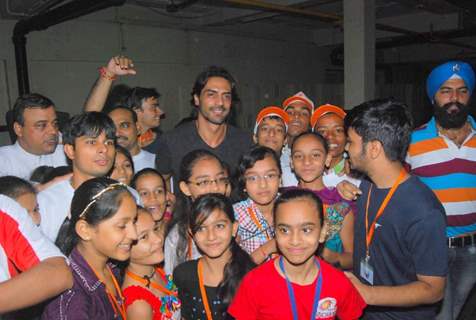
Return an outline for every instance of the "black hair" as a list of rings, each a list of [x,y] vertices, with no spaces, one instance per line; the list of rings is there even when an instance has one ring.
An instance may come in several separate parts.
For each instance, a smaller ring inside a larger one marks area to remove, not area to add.
[[[364,146],[367,142],[374,141],[378,141],[382,144],[386,157],[391,161],[397,161],[404,162],[409,144],[413,123],[412,117],[406,105],[391,98],[367,101],[355,107],[348,112],[345,118],[345,123],[346,131],[352,128],[362,139]]]
[[[230,84],[231,88],[232,100],[232,106],[240,101],[236,88],[236,82],[232,75],[228,72],[225,68],[217,66],[209,66],[198,75],[195,81],[191,94],[191,105],[195,107],[194,95],[200,96],[202,90],[206,85],[210,77],[218,77],[226,79]]]
[[[326,153],[326,155],[329,151],[329,147],[326,139],[319,133],[317,132],[308,131],[300,133],[298,136],[295,137],[291,146],[291,154],[294,150],[294,147],[297,141],[304,137],[308,136],[312,136],[316,138],[323,146]]]
[[[143,176],[148,175],[154,175],[158,176],[161,180],[163,184],[164,188],[166,188],[166,182],[164,178],[156,169],[150,168],[144,168],[135,174],[131,181],[131,182],[130,186],[134,189],[136,189],[137,185],[137,181]]]
[[[273,208],[273,220],[276,221],[276,214],[278,209],[280,205],[296,200],[306,199],[311,201],[315,205],[317,213],[319,217],[320,223],[321,228],[324,222],[323,207],[322,201],[313,191],[306,189],[297,188],[286,191],[279,196],[275,202]]]
[[[118,144],[117,143],[115,147],[116,151],[116,157],[118,153],[124,154],[123,155],[126,157],[130,163],[132,168],[132,172],[134,173],[135,171],[134,164],[132,156],[128,150],[122,146]],[[114,171],[115,166],[114,164],[106,176],[110,177],[111,176],[113,171]],[[115,160],[114,158],[114,162],[115,164]]]
[[[86,112],[74,116],[67,122],[63,131],[63,144],[75,145],[75,139],[83,136],[94,137],[98,137],[103,131],[107,138],[116,141],[116,130],[113,122],[109,116],[101,112]]]
[[[54,107],[54,103],[48,98],[40,94],[36,93],[28,93],[30,94],[25,94],[18,97],[13,107],[13,121],[16,122],[22,126],[24,125],[24,113],[25,109],[33,108],[46,109],[50,107]]]
[[[128,92],[128,96],[126,102],[127,107],[128,107],[133,110],[138,109],[142,110],[142,105],[144,101],[145,100],[149,98],[154,98],[159,99],[161,95],[155,88],[134,87]]]
[[[177,203],[172,220],[168,227],[169,232],[176,224],[177,226],[179,235],[177,245],[177,262],[182,264],[186,259],[186,254],[188,245],[187,241],[188,237],[187,233],[189,225],[189,220],[192,203],[191,197],[185,195],[179,188],[179,192],[177,196]],[[225,170],[226,167],[223,162],[216,155],[209,151],[204,149],[197,149],[186,154],[182,159],[180,165],[178,181],[176,181],[177,185],[181,182],[188,182],[192,175],[192,172],[197,162],[203,159],[216,159]]]
[[[278,168],[280,176],[282,174],[282,170],[279,158],[275,151],[268,147],[258,145],[253,147],[241,157],[238,167],[238,177],[239,189],[242,190],[245,188],[245,181],[244,177],[246,170],[250,169],[257,163],[255,162],[263,160],[267,157],[270,157],[275,163]]]
[[[68,174],[72,172],[72,170],[71,166],[61,166],[57,167],[47,166],[38,166],[32,173],[30,177],[30,181],[35,182],[42,184],[44,184],[53,180],[54,178]]]
[[[112,112],[116,110],[125,110],[129,112],[131,115],[135,126],[138,120],[136,112],[130,108],[126,106],[122,105],[115,105],[113,106],[109,107],[103,111],[109,115]]]
[[[61,227],[57,239],[55,243],[65,255],[69,255],[75,246],[79,243],[80,239],[75,228],[76,224],[80,219],[84,219],[89,225],[95,226],[103,221],[108,219],[115,215],[119,208],[125,195],[133,197],[125,185],[119,184],[114,180],[104,177],[99,177],[88,180],[80,185],[75,191],[71,204],[70,211],[71,217],[66,219]],[[109,187],[111,189],[101,194],[98,198],[98,194]]]
[[[0,194],[4,195],[11,198],[15,200],[19,197],[25,194],[29,193],[33,194],[37,194],[36,190],[31,183],[26,180],[20,178],[15,176],[2,176],[0,179]]]
[[[228,263],[224,266],[223,278],[218,287],[218,294],[222,304],[223,311],[226,311],[226,309],[231,302],[242,279],[248,271],[255,267],[255,263],[251,259],[249,255],[239,246],[234,237],[231,238],[230,247],[232,257]],[[198,229],[215,210],[219,210],[225,213],[231,223],[235,222],[234,210],[230,199],[221,194],[215,193],[203,195],[197,198],[192,205],[190,223],[190,230],[194,236]]]

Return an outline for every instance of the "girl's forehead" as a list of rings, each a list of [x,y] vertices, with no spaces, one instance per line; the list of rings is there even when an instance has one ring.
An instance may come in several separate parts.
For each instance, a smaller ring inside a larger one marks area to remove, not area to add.
[[[155,174],[146,174],[142,176],[137,180],[137,184],[141,184],[157,183],[161,185],[163,184],[163,182],[161,178],[157,175]]]
[[[322,142],[316,137],[310,134],[306,136],[302,137],[296,141],[293,145],[292,151],[301,150],[307,151],[313,149],[320,149],[324,150],[324,146]]]
[[[192,175],[215,175],[225,171],[218,160],[214,158],[203,158],[196,162],[196,163],[192,169]]]

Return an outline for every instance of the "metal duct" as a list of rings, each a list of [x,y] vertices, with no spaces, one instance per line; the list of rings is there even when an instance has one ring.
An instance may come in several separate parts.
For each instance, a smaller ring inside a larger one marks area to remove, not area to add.
[[[50,11],[25,19],[18,21],[14,27],[12,39],[14,46],[19,96],[30,92],[26,47],[26,35],[30,32],[44,30],[51,26],[70,20],[104,9],[114,6],[122,6],[126,0],[74,0]]]

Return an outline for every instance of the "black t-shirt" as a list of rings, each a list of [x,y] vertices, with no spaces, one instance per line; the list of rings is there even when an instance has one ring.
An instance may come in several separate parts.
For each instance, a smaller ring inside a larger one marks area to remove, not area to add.
[[[222,143],[215,148],[211,148],[207,143],[203,141],[197,131],[195,121],[190,121],[164,134],[160,137],[158,145],[157,166],[158,171],[163,174],[172,174],[176,179],[178,178],[180,162],[185,155],[190,152],[195,150],[202,149],[208,150],[216,154],[219,158],[227,163],[231,170],[230,175],[232,175],[238,165],[239,160],[243,153],[249,150],[252,145],[252,141],[251,134],[227,124],[227,129],[225,137]]]
[[[181,315],[183,319],[190,320],[207,319],[204,308],[199,286],[197,268],[198,260],[192,260],[183,263],[176,267],[173,273],[173,278],[178,290],[179,298],[182,304],[181,309]],[[205,287],[213,319],[218,320],[227,318],[226,311],[228,306],[223,306],[221,301],[218,296],[218,287]]]
[[[370,246],[370,264],[373,269],[373,286],[394,286],[403,285],[417,280],[417,275],[445,277],[448,269],[448,258],[445,229],[446,225],[444,209],[432,191],[416,177],[412,176],[398,187],[377,223],[373,240]],[[370,185],[369,181],[363,181],[361,185],[362,194],[357,201],[357,213],[355,217],[353,263],[355,275],[364,283],[369,283],[361,277],[360,262],[366,257],[365,226],[365,210]],[[409,308],[385,307],[368,307],[365,312],[364,319],[434,319],[437,309],[436,304]],[[369,211],[369,226],[375,217],[376,212],[390,189],[379,189],[374,185],[372,189]]]

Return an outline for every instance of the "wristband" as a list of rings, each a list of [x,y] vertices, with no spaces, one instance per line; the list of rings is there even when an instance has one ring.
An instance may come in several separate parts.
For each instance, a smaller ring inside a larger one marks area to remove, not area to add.
[[[106,67],[101,67],[98,69],[101,77],[111,81],[113,81],[117,79],[116,75],[111,76],[109,75],[108,74]]]

